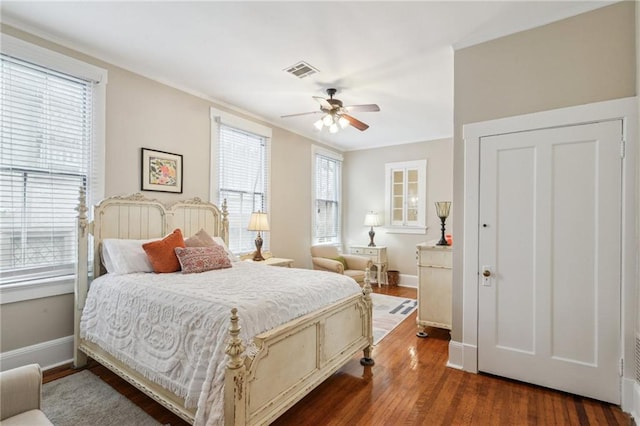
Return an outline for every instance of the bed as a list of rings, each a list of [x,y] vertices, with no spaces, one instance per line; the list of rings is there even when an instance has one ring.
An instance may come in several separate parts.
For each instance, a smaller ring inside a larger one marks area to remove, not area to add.
[[[361,360],[362,365],[372,365],[371,351],[373,346],[371,291],[368,273],[363,288],[320,306],[256,334],[255,318],[262,318],[248,306],[262,304],[225,300],[225,326],[202,327],[203,331],[215,330],[215,347],[221,346],[224,352],[222,361],[208,361],[212,370],[205,374],[204,385],[196,384],[202,390],[194,406],[194,396],[158,378],[153,370],[132,366],[124,357],[80,327],[84,305],[90,313],[97,303],[87,298],[91,281],[95,294],[115,278],[105,272],[101,259],[102,242],[106,239],[160,239],[178,227],[185,236],[193,235],[202,229],[227,243],[229,236],[227,213],[225,203],[221,208],[199,199],[182,201],[169,206],[140,195],[112,197],[104,200],[94,208],[93,221],[88,220],[85,196],[81,190],[78,209],[78,263],[75,296],[75,320],[74,365],[80,367],[86,364],[89,357],[104,365],[189,423],[202,424],[249,425],[270,423],[361,351],[365,354]],[[248,262],[238,262],[232,267],[214,276],[217,281],[233,284],[241,277],[232,274],[254,274],[273,275],[272,280],[284,283],[290,281],[325,283],[328,276],[345,277],[324,272],[255,265]],[[180,279],[177,272],[173,274],[153,274],[144,276],[140,286],[164,279]],[[309,288],[300,287],[300,299],[318,299]],[[260,294],[266,300],[271,291],[265,288]],[[158,289],[172,287],[165,283],[149,288]],[[136,280],[131,276],[120,276],[121,280]],[[200,368],[185,364],[181,369]],[[295,293],[290,283],[287,292]],[[89,321],[86,314],[82,327]],[[189,382],[190,390],[194,390],[194,383]],[[139,294],[153,292],[142,289]],[[210,372],[221,371],[221,376]]]

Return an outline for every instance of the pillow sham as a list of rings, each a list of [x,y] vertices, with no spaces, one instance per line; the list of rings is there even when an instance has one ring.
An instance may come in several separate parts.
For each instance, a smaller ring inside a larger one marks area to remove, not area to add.
[[[205,247],[212,246],[216,244],[223,247],[229,258],[231,262],[239,261],[239,258],[230,251],[224,241],[221,237],[211,237],[203,228],[200,231],[185,240],[185,247]]]
[[[212,246],[216,244],[213,239],[204,229],[200,229],[197,233],[190,237],[185,240],[185,247],[207,247]]]
[[[239,261],[239,259],[236,255],[231,252],[224,241],[221,237],[212,237],[214,242],[223,247],[223,248],[227,254],[230,260],[230,261],[234,262]]]
[[[103,264],[108,273],[117,274],[124,274],[140,272],[153,272],[153,268],[142,246],[144,244],[155,240],[153,239],[138,240],[122,239],[105,239],[102,241],[101,254]]]
[[[187,247],[183,248],[177,247],[174,250],[180,264],[183,273],[198,273],[212,270],[228,268],[232,266],[227,254],[221,246],[216,245],[205,247]]]
[[[177,247],[185,248],[185,243],[180,229],[175,229],[173,232],[161,240],[150,242],[142,245],[153,268],[153,271],[157,273],[168,273],[180,271],[180,264],[174,250]]]

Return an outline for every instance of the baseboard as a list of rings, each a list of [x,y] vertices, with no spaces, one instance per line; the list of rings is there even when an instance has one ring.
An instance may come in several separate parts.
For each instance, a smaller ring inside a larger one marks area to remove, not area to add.
[[[623,378],[622,389],[622,402],[621,407],[623,411],[629,413],[633,419],[637,419],[639,418],[637,414],[640,413],[640,384],[633,379]]]
[[[449,358],[447,363],[447,367],[459,369],[469,372],[476,373],[478,372],[477,365],[477,347],[473,345],[470,345],[454,341],[449,341]]]
[[[73,350],[74,336],[72,335],[25,347],[10,351],[4,352],[0,354],[0,370],[4,371],[21,366],[33,363],[39,364],[43,370],[45,370],[69,363],[73,360]]]
[[[416,275],[414,275],[400,274],[399,284],[398,285],[402,287],[418,288],[418,280]]]
[[[447,363],[447,367],[453,368],[461,370],[463,369],[463,346],[461,343],[451,340],[449,343],[449,351],[448,349],[449,357]]]

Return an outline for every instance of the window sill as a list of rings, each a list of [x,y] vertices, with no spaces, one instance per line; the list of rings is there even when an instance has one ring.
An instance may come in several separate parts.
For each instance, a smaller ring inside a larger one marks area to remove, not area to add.
[[[397,234],[426,234],[428,227],[420,226],[409,227],[407,226],[388,226],[384,228],[386,233]]]
[[[25,282],[0,286],[0,305],[5,304],[66,294],[74,293],[74,275],[53,278],[36,280]]]

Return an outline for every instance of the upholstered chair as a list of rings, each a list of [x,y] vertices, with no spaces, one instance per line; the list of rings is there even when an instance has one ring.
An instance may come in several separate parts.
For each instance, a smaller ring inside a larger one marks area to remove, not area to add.
[[[343,254],[339,253],[337,247],[330,245],[316,245],[311,247],[311,252],[313,267],[316,270],[321,270],[339,273],[349,276],[359,283],[364,283],[365,269],[371,268],[373,264],[370,258],[362,256]]]
[[[23,425],[54,426],[41,410],[41,401],[42,373],[39,364],[28,365],[8,370],[0,373],[0,422],[2,426]]]

